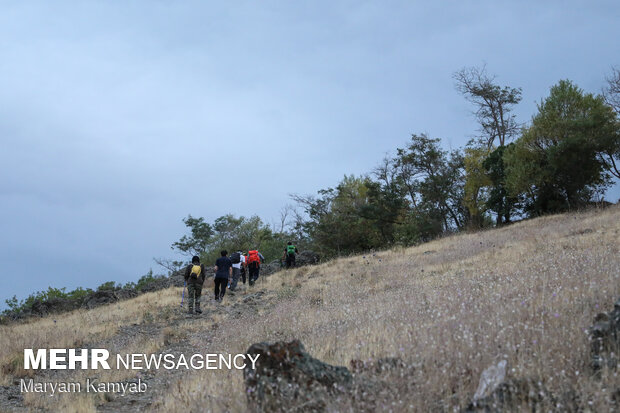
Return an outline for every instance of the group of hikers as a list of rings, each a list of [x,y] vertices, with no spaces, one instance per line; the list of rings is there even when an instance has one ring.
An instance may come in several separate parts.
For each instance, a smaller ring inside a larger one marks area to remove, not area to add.
[[[234,252],[228,256],[228,251],[222,250],[213,268],[214,274],[214,296],[216,302],[222,302],[227,288],[233,293],[236,289],[240,277],[245,285],[247,276],[249,287],[254,285],[259,276],[260,266],[265,260],[264,256],[256,249],[248,251],[245,255],[242,251]],[[187,287],[187,298],[188,314],[201,314],[200,301],[204,282],[207,277],[207,271],[203,263],[201,265],[199,256],[193,256],[191,264],[186,267],[184,275]],[[282,259],[288,269],[296,265],[295,257],[298,252],[297,248],[289,241],[286,246]]]

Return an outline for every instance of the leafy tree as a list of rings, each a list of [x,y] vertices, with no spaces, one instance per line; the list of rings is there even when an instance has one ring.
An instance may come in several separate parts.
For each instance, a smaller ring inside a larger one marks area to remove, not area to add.
[[[397,158],[396,163],[399,167],[399,178],[404,186],[414,208],[419,208],[434,216],[440,216],[443,222],[445,231],[462,228],[465,222],[466,211],[463,202],[463,187],[464,183],[463,170],[463,156],[459,151],[447,152],[439,147],[440,140],[429,138],[426,134],[418,135],[413,134],[409,145],[405,148],[397,150]]]
[[[494,83],[494,77],[487,74],[485,65],[481,68],[474,67],[464,68],[452,75],[456,82],[456,89],[469,101],[476,107],[475,115],[480,125],[481,141],[489,149],[498,141],[499,146],[504,146],[519,130],[519,126],[511,112],[514,105],[518,104],[521,99],[521,88],[514,88],[506,86],[502,87]]]
[[[309,235],[313,242],[313,248],[323,256],[327,257],[353,253],[383,246],[383,237],[375,224],[369,219],[364,216],[369,202],[369,191],[367,178],[350,176],[345,176],[339,185],[335,188],[330,188],[318,191],[318,197],[292,195],[293,199],[307,212],[308,219],[304,224],[304,231]]]
[[[512,194],[525,194],[527,198],[527,210],[532,214],[561,211],[580,207],[590,199],[593,193],[603,190],[610,182],[600,155],[605,146],[609,144],[609,135],[617,132],[617,125],[613,113],[600,97],[585,93],[570,81],[563,80],[551,88],[549,96],[538,105],[538,112],[532,120],[531,126],[525,130],[522,137],[516,142],[514,147],[507,150],[504,158],[507,170],[507,184]]]
[[[496,214],[496,223],[498,226],[504,223],[509,223],[512,215],[517,206],[517,198],[510,196],[506,184],[506,176],[504,158],[504,154],[507,148],[514,146],[514,143],[504,146],[500,146],[491,152],[482,164],[491,183],[485,206]]]
[[[213,234],[213,230],[212,226],[204,221],[204,218],[195,218],[188,214],[188,217],[183,219],[184,224],[190,229],[192,235],[183,235],[179,241],[173,243],[171,247],[173,249],[177,249],[186,255],[192,256],[195,255],[199,255],[204,252],[205,252],[211,240]]]
[[[367,203],[361,206],[359,212],[360,216],[370,221],[381,237],[383,245],[390,245],[394,243],[396,226],[402,223],[404,213],[406,212],[407,202],[403,194],[403,189],[396,179],[388,183],[375,182],[366,178],[365,185],[368,189],[367,196],[368,196]]]
[[[488,210],[488,194],[487,187],[491,187],[493,183],[488,175],[486,170],[483,165],[488,153],[488,149],[479,147],[470,147],[465,149],[465,154],[463,162],[465,171],[464,198],[464,205],[468,208],[470,225],[475,228],[481,228],[484,224],[486,211]]]

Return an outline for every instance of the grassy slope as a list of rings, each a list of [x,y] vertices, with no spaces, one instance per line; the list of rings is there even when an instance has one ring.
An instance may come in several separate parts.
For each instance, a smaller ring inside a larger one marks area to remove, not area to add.
[[[59,348],[103,344],[119,353],[167,350],[175,340],[201,352],[244,352],[253,342],[300,339],[312,355],[331,364],[348,365],[351,359],[365,360],[397,355],[412,367],[406,377],[393,377],[393,388],[399,390],[377,401],[385,409],[425,411],[438,404],[448,409],[466,405],[475,391],[481,371],[502,357],[508,360],[509,377],[541,379],[550,390],[561,394],[570,389],[580,394],[583,407],[599,411],[610,410],[611,391],[620,388],[620,379],[612,373],[597,381],[588,376],[589,348],[586,331],[596,313],[611,309],[620,292],[620,209],[612,206],[609,210],[553,216],[522,222],[503,229],[457,235],[412,248],[383,251],[374,255],[345,258],[320,265],[279,273],[261,281],[256,288],[267,292],[257,313],[238,306],[244,295],[238,294],[219,308],[208,302],[205,316],[198,319],[186,319],[177,313],[179,289],[171,289],[91,311],[78,311],[57,317],[30,321],[26,324],[0,327],[0,380],[5,384],[26,373],[17,368],[24,347]],[[191,371],[166,378],[166,385],[151,392],[155,400],[153,408],[163,411],[183,411],[203,409],[246,411],[241,371]],[[62,398],[25,397],[27,406],[54,408],[72,407],[80,411],[92,411],[100,399],[73,395]],[[136,323],[152,326],[152,336],[126,340],[117,339],[124,326]],[[118,380],[133,376],[132,372],[112,371],[103,379]],[[71,372],[77,379],[84,373]]]

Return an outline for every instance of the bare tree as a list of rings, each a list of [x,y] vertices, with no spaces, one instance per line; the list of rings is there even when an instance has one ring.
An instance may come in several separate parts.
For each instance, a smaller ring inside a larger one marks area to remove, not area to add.
[[[599,157],[605,169],[615,177],[620,179],[620,128],[616,127],[616,134],[611,134],[607,137],[608,141],[599,155]],[[612,68],[612,72],[610,76],[606,77],[607,84],[602,93],[605,103],[613,109],[616,115],[620,115],[620,68]]]
[[[603,91],[603,96],[607,104],[612,107],[617,114],[620,114],[620,68],[612,68],[612,74],[606,78],[607,84]]]
[[[476,67],[464,68],[452,75],[456,82],[456,89],[469,101],[475,105],[476,109],[474,113],[481,127],[481,141],[490,149],[498,139],[499,146],[503,146],[519,131],[519,125],[515,119],[515,115],[511,113],[512,107],[521,101],[521,88],[502,87],[494,83],[495,77],[487,74],[485,65],[480,68]]]
[[[292,205],[288,204],[283,207],[280,210],[279,226],[279,230],[273,232],[284,233],[286,229],[286,228],[290,226],[290,222],[291,215],[295,213],[295,209]]]
[[[390,158],[389,156],[385,156],[382,161],[380,165],[374,168],[372,172],[378,179],[386,185],[391,185],[395,178],[397,174],[395,163],[394,159]]]
[[[162,267],[167,270],[168,270],[168,275],[171,275],[183,267],[183,262],[165,258],[153,258],[156,264]]]

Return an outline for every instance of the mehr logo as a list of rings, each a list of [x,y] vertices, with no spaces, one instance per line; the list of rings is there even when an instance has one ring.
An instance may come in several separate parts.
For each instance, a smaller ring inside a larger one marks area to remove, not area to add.
[[[167,353],[149,354],[138,353],[134,354],[116,355],[116,369],[138,370],[145,369],[192,369],[196,370],[203,369],[211,370],[216,369],[236,369],[241,370],[247,367],[255,369],[259,354],[229,354],[209,353],[203,354],[199,353],[189,356]],[[106,370],[111,370],[108,360],[110,356],[109,351],[105,349],[37,349],[36,354],[33,349],[24,349],[24,369],[44,370],[48,369],[55,370],[74,369],[78,368],[95,370],[100,368]]]

